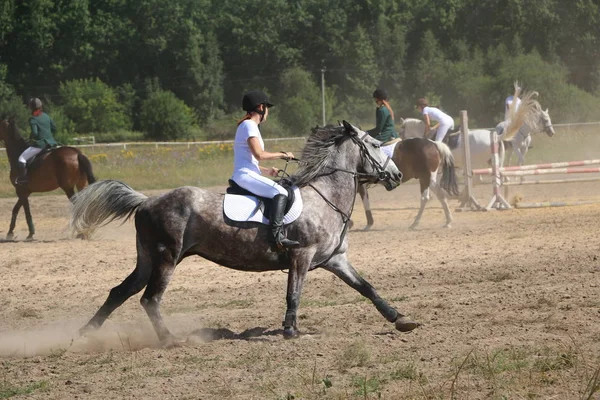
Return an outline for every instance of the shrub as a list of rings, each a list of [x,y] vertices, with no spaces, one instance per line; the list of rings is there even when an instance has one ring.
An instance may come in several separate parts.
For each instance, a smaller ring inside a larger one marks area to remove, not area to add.
[[[308,71],[298,67],[287,69],[282,75],[280,81],[281,90],[280,88],[281,107],[282,111],[277,112],[277,118],[284,126],[293,131],[294,135],[306,134],[311,128],[321,122],[321,97],[320,90]]]
[[[147,138],[162,140],[166,139],[173,140],[188,137],[194,124],[192,110],[181,100],[176,97],[172,92],[160,89],[154,89],[142,104],[140,116],[140,124],[142,129],[145,133]]]
[[[84,80],[73,80],[65,83],[61,83],[59,92],[63,102],[62,108],[66,116],[75,123],[75,130],[80,133],[101,132],[105,132],[131,128],[131,120],[128,114],[127,107],[119,103],[116,91],[98,79],[88,79]]]

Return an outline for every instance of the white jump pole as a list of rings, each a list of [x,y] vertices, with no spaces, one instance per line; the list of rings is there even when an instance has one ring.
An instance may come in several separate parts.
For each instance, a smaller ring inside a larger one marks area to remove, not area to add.
[[[472,182],[473,175],[471,167],[471,159],[468,123],[468,115],[466,110],[460,110],[461,128],[461,135],[464,157],[463,164],[464,168],[465,188],[462,194],[460,195],[461,203],[455,211],[482,210],[481,206],[473,196],[473,180]]]
[[[600,173],[600,167],[595,168],[562,168],[548,169],[532,170],[506,171],[501,174],[507,176],[522,176],[537,175],[560,174],[569,174],[592,173]]]
[[[486,208],[486,210],[496,209],[500,210],[513,208],[510,205],[501,194],[502,178],[499,166],[499,154],[498,156],[499,142],[496,131],[492,130],[490,133],[490,139],[492,155],[491,159],[492,163],[493,187],[493,196]]]

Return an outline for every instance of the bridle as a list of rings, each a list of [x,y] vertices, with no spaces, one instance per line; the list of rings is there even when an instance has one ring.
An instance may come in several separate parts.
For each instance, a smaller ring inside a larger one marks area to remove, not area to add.
[[[385,170],[391,159],[388,155],[386,160],[382,165],[371,155],[366,146],[364,139],[369,135],[366,133],[358,139],[357,135],[352,135],[351,140],[359,146],[362,161],[366,159],[371,165],[375,171],[375,174],[365,173],[338,168],[329,167],[332,171],[332,173],[339,172],[347,173],[353,176],[354,186],[354,193],[356,194],[361,177],[371,179],[375,178],[377,182],[391,179],[390,173]],[[354,195],[350,209],[347,213],[342,210],[337,206],[312,184],[308,182],[307,186],[311,187],[329,206],[341,216],[343,225],[340,235],[339,243],[327,259],[314,265],[320,265],[328,262],[343,244],[356,200],[356,195]]]

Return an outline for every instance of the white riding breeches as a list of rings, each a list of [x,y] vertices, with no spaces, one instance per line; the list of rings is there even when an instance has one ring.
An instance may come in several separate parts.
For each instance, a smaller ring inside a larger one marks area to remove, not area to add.
[[[435,141],[441,142],[444,138],[449,130],[454,128],[454,124],[440,122],[436,132]]]
[[[42,149],[40,148],[35,147],[31,146],[32,147],[29,147],[19,156],[18,161],[23,164],[26,164],[27,161],[42,151]]]
[[[253,171],[245,171],[241,170],[233,173],[232,180],[243,188],[258,196],[268,198],[273,198],[277,195],[281,194],[287,196],[288,194],[286,189],[274,181]]]

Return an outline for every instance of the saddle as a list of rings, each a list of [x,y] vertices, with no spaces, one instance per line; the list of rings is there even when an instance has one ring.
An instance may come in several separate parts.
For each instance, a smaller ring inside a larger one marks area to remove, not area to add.
[[[232,180],[229,180],[229,186],[226,190],[223,203],[223,210],[226,221],[235,222],[252,222],[264,224],[269,224],[269,218],[271,211],[271,207],[272,199],[261,197],[256,195],[241,187]],[[288,191],[288,200],[285,210],[284,224],[288,224],[294,221],[300,216],[303,206],[303,204],[298,187],[292,186],[290,180],[283,179],[278,183]]]
[[[61,146],[53,146],[51,147],[47,147],[43,148],[40,152],[33,157],[28,160],[27,161],[26,168],[27,166],[28,171],[30,171],[37,168],[45,155],[59,148]]]
[[[446,144],[450,149],[454,149],[458,147],[458,143],[460,138],[460,126],[458,129],[453,132],[449,133],[448,132],[442,141],[442,142]]]

